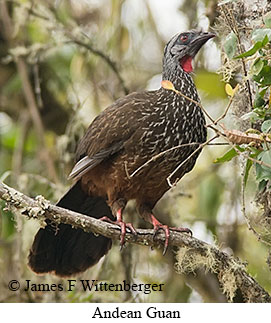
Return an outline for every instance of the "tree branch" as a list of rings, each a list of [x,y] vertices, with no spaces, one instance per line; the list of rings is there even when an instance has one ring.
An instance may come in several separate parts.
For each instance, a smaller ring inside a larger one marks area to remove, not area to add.
[[[121,75],[118,69],[117,65],[110,57],[100,50],[95,48],[89,43],[85,43],[82,41],[77,39],[72,35],[67,32],[65,33],[71,40],[69,41],[79,46],[83,47],[88,50],[93,54],[100,57],[101,58],[105,61],[115,74],[120,84],[125,95],[127,95],[129,94],[129,90],[125,84],[124,80]]]
[[[271,302],[271,296],[246,272],[245,265],[238,260],[217,248],[197,239],[184,234],[172,231],[170,237],[170,245],[181,248],[178,257],[182,256],[177,265],[178,270],[184,272],[193,272],[196,267],[191,266],[193,259],[201,260],[197,265],[203,265],[212,272],[216,273],[221,285],[223,291],[228,296],[229,300],[234,300],[235,293],[238,289],[246,302]],[[55,206],[41,196],[38,196],[33,199],[14,189],[1,182],[0,183],[0,197],[13,212],[17,212],[29,218],[42,219],[49,219],[58,224],[61,223],[69,224],[76,228],[80,228],[87,232],[91,232],[105,236],[114,239],[119,239],[120,234],[120,230],[118,226],[81,214]],[[136,237],[128,231],[125,238],[127,242],[154,247],[163,247],[164,243],[164,234],[160,231],[153,240],[153,230],[141,229],[137,229],[138,235]],[[231,290],[229,291],[227,276],[231,283]]]
[[[22,82],[22,88],[23,92],[29,111],[31,117],[39,140],[40,146],[42,147],[43,159],[48,169],[48,172],[51,178],[56,182],[58,181],[58,177],[55,168],[54,163],[49,150],[46,144],[45,139],[45,130],[36,101],[35,97],[30,80],[27,69],[27,65],[23,57],[18,57],[16,61],[17,68],[19,76]],[[5,23],[6,27],[5,34],[6,39],[10,44],[13,41],[12,36],[13,29],[12,22],[8,12],[7,5],[4,1],[1,5],[2,15],[2,19]]]

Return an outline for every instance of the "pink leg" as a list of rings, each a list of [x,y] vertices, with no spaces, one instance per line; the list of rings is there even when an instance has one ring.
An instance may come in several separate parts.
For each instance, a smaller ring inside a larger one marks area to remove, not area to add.
[[[154,237],[161,228],[164,231],[165,235],[165,241],[163,253],[164,256],[168,248],[169,243],[170,231],[170,230],[179,232],[183,232],[188,233],[192,236],[192,232],[191,230],[187,228],[177,227],[169,227],[168,225],[164,225],[162,224],[157,220],[153,214],[150,214],[150,221],[154,227]]]
[[[100,220],[112,223],[117,225],[120,226],[121,233],[120,236],[120,248],[122,251],[123,246],[125,242],[126,228],[129,228],[131,232],[135,235],[137,235],[137,232],[132,223],[127,223],[123,222],[122,218],[122,214],[123,208],[119,208],[116,213],[116,221],[114,221],[107,217],[106,216],[101,218]]]

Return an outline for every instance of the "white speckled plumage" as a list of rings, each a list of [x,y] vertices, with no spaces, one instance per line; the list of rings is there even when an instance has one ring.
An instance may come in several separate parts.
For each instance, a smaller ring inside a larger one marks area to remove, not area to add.
[[[138,204],[146,203],[152,207],[169,188],[166,179],[176,167],[191,155],[206,138],[205,118],[201,109],[196,102],[200,102],[199,96],[190,73],[186,72],[181,64],[181,60],[188,55],[194,56],[201,46],[210,38],[210,34],[193,31],[189,35],[191,43],[186,46],[180,43],[180,34],[173,37],[165,48],[163,63],[163,79],[171,82],[177,90],[193,100],[194,102],[175,92],[164,88],[154,91],[136,92],[118,100],[99,115],[90,126],[86,134],[80,143],[77,152],[78,162],[72,172],[78,178],[82,177],[83,186],[87,193],[106,197],[110,204],[119,199],[136,199]],[[127,172],[130,174],[154,156],[173,147],[189,143],[199,143],[197,144],[189,145],[170,151],[140,171],[132,178],[128,178]],[[180,179],[183,175],[191,170],[194,165],[200,151],[197,151],[179,170],[175,175],[175,179]],[[83,178],[80,173],[81,158],[85,158],[86,154],[89,158],[88,174],[84,163]],[[195,39],[202,39],[195,47]]]

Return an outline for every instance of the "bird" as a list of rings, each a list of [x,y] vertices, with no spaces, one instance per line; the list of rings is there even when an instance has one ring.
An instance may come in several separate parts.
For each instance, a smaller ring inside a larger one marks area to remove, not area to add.
[[[191,233],[188,228],[172,228],[160,222],[153,213],[153,208],[160,199],[170,188],[167,178],[172,174],[172,181],[177,182],[187,173],[191,171],[201,150],[201,144],[205,142],[207,137],[206,121],[202,110],[198,93],[192,77],[193,68],[192,61],[202,46],[210,39],[216,36],[212,33],[195,30],[181,32],[172,37],[164,48],[162,80],[170,83],[174,87],[174,91],[161,86],[158,90],[134,92],[117,100],[94,119],[79,142],[75,156],[75,164],[69,176],[74,182],[70,189],[58,202],[58,206],[116,224],[120,227],[120,245],[124,246],[127,229],[136,235],[137,233],[132,223],[124,223],[123,212],[128,201],[135,200],[139,215],[147,222],[153,225],[154,235],[161,229],[165,235],[164,253],[169,245],[170,230]],[[28,258],[28,265],[37,274],[51,273],[64,277],[71,276],[82,272],[94,265],[109,251],[112,245],[112,240],[103,236],[99,236],[74,228],[67,224],[55,224],[47,219],[45,228],[40,228],[35,237]]]

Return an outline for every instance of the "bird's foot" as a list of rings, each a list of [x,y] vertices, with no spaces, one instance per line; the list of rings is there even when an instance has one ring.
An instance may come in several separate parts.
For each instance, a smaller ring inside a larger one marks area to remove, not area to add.
[[[132,223],[126,223],[122,221],[121,211],[120,209],[117,213],[117,220],[112,220],[109,218],[105,216],[99,219],[119,226],[121,231],[120,238],[120,249],[121,251],[125,243],[126,229],[126,228],[130,229],[131,233],[135,235],[136,237],[137,233],[137,232]]]
[[[165,225],[161,224],[153,215],[151,216],[153,227],[154,225],[154,233],[153,237],[154,239],[159,230],[163,230],[165,234],[165,242],[163,252],[163,254],[164,256],[168,248],[169,243],[170,231],[170,230],[183,233],[183,232],[186,233],[190,234],[192,237],[192,232],[191,230],[187,228],[177,227],[170,227],[167,225]]]

